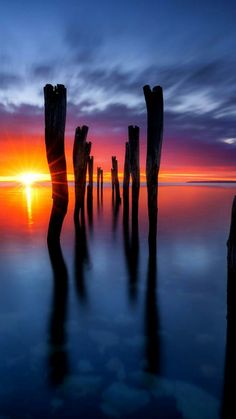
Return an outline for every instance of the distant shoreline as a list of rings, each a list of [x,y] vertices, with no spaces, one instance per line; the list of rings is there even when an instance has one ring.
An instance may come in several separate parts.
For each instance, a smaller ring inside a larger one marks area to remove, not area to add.
[[[213,184],[218,183],[228,183],[233,184],[231,183],[236,183],[236,179],[235,181],[233,180],[207,180],[209,181],[205,180],[200,180],[196,181],[188,181],[185,183],[215,183]]]

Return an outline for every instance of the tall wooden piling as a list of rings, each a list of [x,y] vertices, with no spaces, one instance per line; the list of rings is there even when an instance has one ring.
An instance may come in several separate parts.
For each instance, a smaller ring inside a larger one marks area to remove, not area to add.
[[[124,169],[123,188],[123,222],[126,224],[128,222],[129,212],[129,194],[130,174],[130,161],[129,144],[127,141],[125,144],[125,154]]]
[[[163,132],[163,94],[161,86],[155,86],[152,91],[147,84],[143,89],[147,108],[147,146],[146,169],[146,174],[148,194],[149,231],[149,241],[156,240],[157,220],[157,203],[158,181],[158,176],[159,172],[161,155]]]
[[[112,156],[112,172],[111,170],[112,176],[112,187],[116,188],[115,189],[116,197],[116,204],[120,204],[121,200],[120,193],[119,181],[118,176],[118,162],[116,158],[116,156]]]
[[[97,167],[97,189],[99,192],[100,184],[100,167]]]
[[[101,199],[101,204],[103,204],[103,169],[102,171],[101,167],[97,167],[97,196],[98,206],[100,206],[100,201]]]
[[[129,143],[130,165],[130,172],[132,180],[132,222],[137,224],[138,218],[138,203],[139,199],[140,181],[140,171],[139,148],[139,127],[130,125],[128,128],[129,138]]]
[[[91,142],[86,142],[87,135],[88,131],[88,126],[82,126],[82,128],[78,127],[76,128],[75,135],[73,151],[73,161],[75,184],[75,205],[74,218],[76,223],[78,220],[79,212],[84,210],[84,200],[86,185],[86,176],[87,166],[91,149]]]
[[[59,241],[62,225],[67,211],[68,201],[68,191],[67,174],[65,154],[64,144],[64,140],[66,116],[66,88],[62,85],[53,86],[48,83],[44,88],[45,118],[45,140],[47,159],[51,176],[52,186],[52,192],[53,204],[49,223],[47,241]]]
[[[88,157],[88,175],[89,179],[88,188],[91,192],[93,188],[93,173],[94,157],[92,156],[90,157]]]
[[[89,178],[87,189],[87,203],[88,221],[89,225],[91,228],[93,221],[93,175],[94,157],[92,156],[88,158],[88,180]]]

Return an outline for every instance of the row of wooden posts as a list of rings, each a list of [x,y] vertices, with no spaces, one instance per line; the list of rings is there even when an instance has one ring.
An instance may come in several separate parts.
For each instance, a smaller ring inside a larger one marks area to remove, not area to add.
[[[67,211],[68,201],[68,188],[64,141],[66,114],[66,88],[62,85],[53,86],[48,83],[44,88],[45,110],[45,139],[47,158],[51,176],[53,205],[48,230],[48,241],[59,241],[63,221]],[[143,88],[147,111],[147,146],[146,171],[148,198],[149,232],[149,242],[155,243],[157,223],[157,204],[158,176],[160,164],[163,130],[163,96],[161,87],[157,86],[152,89],[147,85]],[[93,199],[93,181],[94,157],[90,156],[92,143],[87,140],[88,126],[76,127],[73,150],[73,162],[75,185],[75,204],[74,217],[75,225],[79,225],[84,212],[84,202],[86,187],[86,175],[88,170],[88,182],[87,193],[88,201]],[[128,141],[125,145],[125,155],[123,189],[123,197],[124,213],[128,213],[129,205],[129,192],[130,178],[132,182],[132,218],[138,217],[138,207],[140,183],[139,138],[139,127],[130,125],[128,129]],[[121,202],[120,188],[118,176],[118,163],[116,156],[112,156],[111,178],[112,182],[112,196],[118,206]],[[97,167],[97,192],[102,191],[103,185],[103,168]]]

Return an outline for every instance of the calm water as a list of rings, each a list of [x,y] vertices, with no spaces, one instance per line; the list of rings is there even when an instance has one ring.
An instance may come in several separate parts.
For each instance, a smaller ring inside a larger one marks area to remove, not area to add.
[[[63,227],[61,240],[62,254],[57,256],[59,266],[51,264],[46,243],[46,234],[51,206],[51,189],[46,186],[27,188],[1,187],[0,229],[0,265],[1,269],[0,290],[0,418],[133,418],[210,419],[219,418],[223,394],[226,327],[226,242],[229,229],[231,205],[235,191],[233,186],[182,185],[178,186],[160,186],[159,193],[158,237],[156,265],[148,258],[147,233],[148,229],[145,188],[141,188],[138,236],[123,230],[121,206],[118,213],[113,213],[110,188],[104,188],[103,202],[97,203],[96,188],[94,192],[93,216],[86,220],[86,229],[81,240],[76,242],[73,221],[73,187],[70,188],[70,205]],[[57,275],[63,276],[64,280],[58,286]]]

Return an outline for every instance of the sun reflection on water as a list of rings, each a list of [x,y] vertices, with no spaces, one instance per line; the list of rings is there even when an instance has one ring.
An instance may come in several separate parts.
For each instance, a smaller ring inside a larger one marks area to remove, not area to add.
[[[31,225],[33,224],[32,207],[32,189],[30,185],[26,185],[25,188],[26,203],[28,219],[28,224]]]

